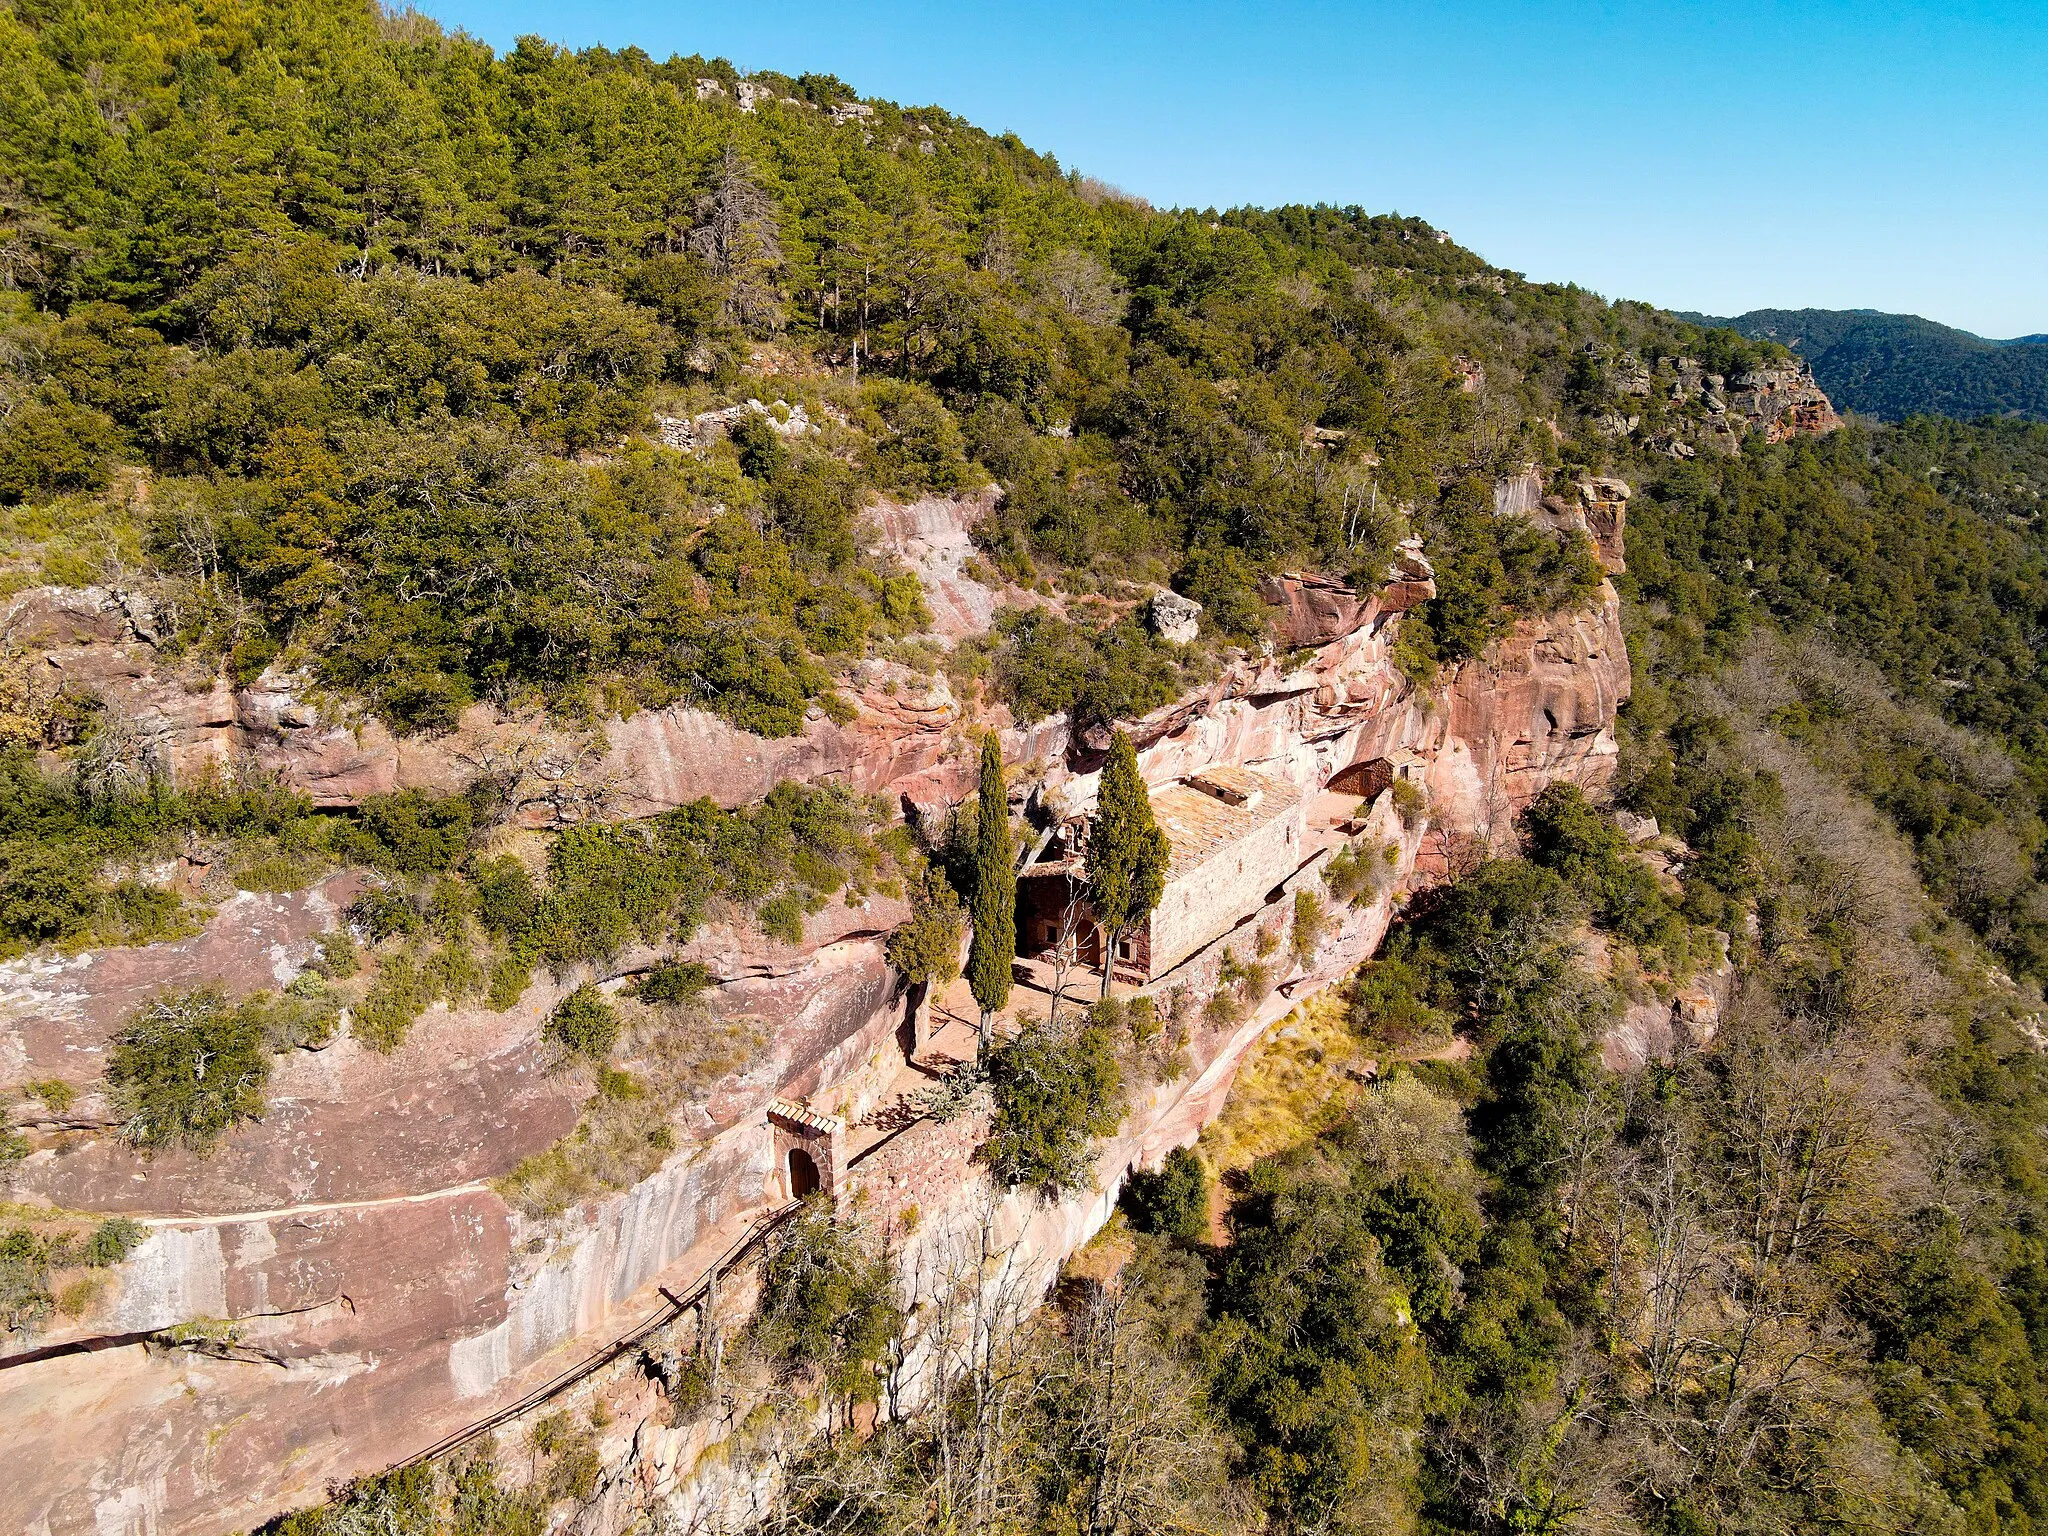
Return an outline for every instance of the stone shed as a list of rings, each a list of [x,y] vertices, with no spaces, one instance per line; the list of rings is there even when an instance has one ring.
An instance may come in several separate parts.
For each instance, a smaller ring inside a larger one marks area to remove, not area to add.
[[[1258,912],[1302,863],[1306,841],[1306,803],[1295,785],[1238,766],[1213,767],[1151,794],[1152,811],[1172,850],[1163,897],[1151,917],[1118,942],[1115,979],[1139,986],[1157,979]],[[1063,856],[1028,865],[1020,877],[1017,914],[1019,951],[1027,960],[1048,954],[1060,944],[1070,901],[1076,913],[1075,939],[1080,964],[1099,971],[1103,963],[1103,937],[1083,899],[1084,865],[1077,847]]]

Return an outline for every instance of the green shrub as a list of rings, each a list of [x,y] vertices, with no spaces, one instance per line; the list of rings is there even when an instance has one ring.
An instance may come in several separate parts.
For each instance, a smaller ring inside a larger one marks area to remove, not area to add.
[[[701,870],[692,860],[665,858],[654,826],[589,825],[570,828],[559,836],[549,852],[551,887],[540,901],[526,939],[539,957],[561,971],[577,961],[608,957],[636,937],[652,942],[693,929],[705,894]]]
[[[318,937],[318,953],[312,968],[331,980],[343,980],[354,976],[360,970],[360,953],[353,935],[344,923]]]
[[[37,1328],[55,1303],[49,1287],[49,1258],[47,1242],[29,1227],[12,1227],[0,1236],[0,1330],[27,1333]]]
[[[423,924],[420,914],[405,892],[397,888],[373,886],[361,892],[348,908],[348,916],[351,922],[361,925],[368,933],[373,944],[392,937],[417,933]]]
[[[1393,805],[1404,827],[1412,831],[1426,817],[1428,810],[1428,796],[1423,786],[1415,780],[1403,777],[1394,779],[1390,787]]]
[[[639,978],[633,987],[633,995],[643,1002],[657,1006],[690,1002],[715,985],[715,978],[708,967],[699,962],[686,961],[665,963],[657,966]]]
[[[706,798],[639,824],[589,824],[564,831],[550,850],[550,883],[519,946],[560,973],[579,960],[607,958],[636,937],[651,943],[690,938],[714,894],[752,908],[763,931],[786,942],[800,942],[804,918],[841,890],[862,892],[881,882],[884,855],[871,830],[879,814],[873,803],[839,785],[777,784],[760,804],[729,812]]]
[[[422,980],[431,998],[444,999],[453,1006],[485,988],[489,976],[473,944],[458,939],[438,946],[429,956],[421,971]]]
[[[380,1053],[389,1053],[402,1045],[416,1019],[435,999],[434,987],[410,950],[400,948],[382,956],[368,992],[352,1011],[352,1034],[366,1046]]]
[[[109,890],[104,900],[105,927],[110,936],[131,944],[147,943],[179,933],[186,906],[175,892],[135,880],[120,880]]]
[[[258,993],[241,1004],[242,1010],[258,1025],[268,1046],[275,1052],[295,1048],[316,1049],[328,1044],[339,1025],[342,1006],[341,997],[329,990],[322,978],[309,972],[295,979],[282,994]]]
[[[531,920],[538,903],[533,881],[522,864],[515,858],[504,856],[480,862],[469,875],[477,919],[488,932],[509,938],[522,932]]]
[[[788,1366],[818,1370],[829,1392],[839,1399],[873,1400],[878,1384],[875,1369],[903,1321],[895,1300],[895,1276],[886,1256],[861,1233],[836,1220],[827,1202],[816,1196],[777,1231],[761,1272],[759,1306],[749,1334],[768,1358]]]
[[[336,1492],[329,1503],[291,1513],[268,1528],[270,1536],[434,1536],[438,1536],[439,1496],[435,1464],[422,1463],[378,1475],[357,1479]]]
[[[78,1250],[75,1261],[93,1268],[110,1267],[123,1261],[147,1237],[147,1230],[140,1222],[124,1217],[112,1217],[102,1222],[86,1239]]]
[[[564,1499],[587,1501],[596,1488],[602,1469],[594,1434],[588,1425],[576,1425],[565,1411],[558,1410],[538,1419],[528,1432],[529,1447],[545,1464],[534,1490],[545,1504]]]
[[[1362,840],[1347,843],[1333,854],[1322,870],[1323,882],[1334,898],[1354,907],[1371,901],[1383,890],[1397,865],[1399,848],[1391,844],[1381,845]]]
[[[505,1011],[515,1006],[532,980],[532,966],[515,953],[497,959],[491,967],[486,985],[486,1005],[494,1011]]]
[[[999,686],[1022,720],[1030,723],[1064,710],[1079,727],[1134,719],[1173,700],[1188,680],[1180,655],[1129,617],[1101,629],[1063,619],[1045,609],[1008,610],[998,617],[1004,644],[998,655]]]
[[[113,1040],[105,1073],[110,1100],[120,1118],[119,1136],[146,1155],[175,1144],[204,1155],[229,1128],[263,1113],[272,1057],[258,1009],[233,1006],[218,988],[206,987],[159,998],[143,1007]]]
[[[101,894],[86,865],[76,856],[60,849],[16,846],[0,852],[0,939],[28,945],[68,940],[86,933],[98,912]]]
[[[1588,905],[1594,922],[1641,949],[1654,951],[1674,975],[1683,975],[1690,961],[1690,926],[1610,818],[1593,807],[1575,785],[1553,784],[1524,811],[1520,822],[1528,860],[1557,873]]]
[[[1399,1047],[1450,1035],[1453,1018],[1427,1001],[1428,977],[1410,961],[1396,956],[1373,961],[1359,973],[1350,986],[1349,1014],[1351,1027],[1361,1037]]]
[[[863,404],[879,418],[880,432],[869,453],[866,467],[875,484],[910,491],[948,491],[965,488],[971,481],[964,440],[957,421],[931,390],[907,381],[882,378],[863,387]]]
[[[570,1054],[595,1061],[603,1061],[617,1045],[621,1029],[618,1014],[601,990],[585,983],[578,987],[560,1002],[549,1019],[547,1035]]]
[[[1088,1179],[1090,1139],[1114,1131],[1121,1115],[1121,1075],[1112,1031],[1091,1021],[1078,1027],[1033,1024],[989,1057],[988,1074],[995,1107],[990,1137],[981,1154],[1001,1182],[1011,1185],[1029,1184],[1049,1191],[1078,1187]]]
[[[935,866],[922,871],[911,895],[912,917],[892,931],[886,944],[889,962],[912,985],[946,984],[960,975],[960,947],[968,915],[948,878]]]
[[[742,474],[751,479],[769,481],[787,466],[788,454],[779,434],[764,415],[748,411],[731,426],[728,439],[737,457]]]
[[[494,1440],[488,1438],[452,1469],[450,1511],[452,1536],[540,1536],[545,1526],[545,1513],[533,1489],[509,1491],[499,1481]]]
[[[475,829],[473,809],[468,799],[461,796],[435,796],[414,788],[389,795],[367,797],[358,808],[355,820],[335,835],[336,851],[382,870],[407,875],[433,874],[448,871],[467,853]]]
[[[41,1101],[50,1112],[61,1114],[70,1108],[77,1098],[77,1089],[71,1084],[61,1079],[51,1078],[31,1081],[23,1085],[24,1091]]]
[[[1151,1233],[1191,1246],[1205,1243],[1209,1240],[1208,1175],[1199,1157],[1188,1147],[1173,1148],[1158,1171],[1138,1170],[1132,1173],[1124,1188],[1122,1203],[1132,1223],[1139,1231]]]
[[[1289,941],[1290,954],[1297,966],[1305,970],[1313,964],[1317,953],[1332,924],[1331,917],[1320,898],[1305,888],[1296,892]]]

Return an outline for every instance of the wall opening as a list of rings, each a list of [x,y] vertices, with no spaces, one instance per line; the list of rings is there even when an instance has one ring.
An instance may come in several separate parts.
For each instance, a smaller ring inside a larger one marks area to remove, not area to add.
[[[788,1155],[788,1180],[791,1199],[802,1199],[818,1192],[820,1185],[819,1171],[815,1161],[808,1152],[801,1148],[790,1148]]]
[[[1336,793],[1356,795],[1369,801],[1375,798],[1391,784],[1396,775],[1393,766],[1388,759],[1382,757],[1355,762],[1340,770],[1328,780],[1328,789]]]

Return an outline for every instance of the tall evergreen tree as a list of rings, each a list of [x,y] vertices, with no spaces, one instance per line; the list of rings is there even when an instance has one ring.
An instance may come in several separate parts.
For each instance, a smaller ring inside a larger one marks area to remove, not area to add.
[[[1109,757],[1102,774],[1096,817],[1090,831],[1087,850],[1088,894],[1103,932],[1104,956],[1101,996],[1109,996],[1117,942],[1156,907],[1162,896],[1171,847],[1151,812],[1148,790],[1139,774],[1134,746],[1125,732],[1118,730],[1113,735]]]
[[[984,1054],[992,1041],[994,1017],[1006,1003],[1012,980],[1012,965],[1016,950],[1015,919],[1016,882],[1000,745],[993,731],[983,736],[977,809],[977,832],[971,909],[973,930],[968,969],[970,988],[981,1011],[980,1034]]]

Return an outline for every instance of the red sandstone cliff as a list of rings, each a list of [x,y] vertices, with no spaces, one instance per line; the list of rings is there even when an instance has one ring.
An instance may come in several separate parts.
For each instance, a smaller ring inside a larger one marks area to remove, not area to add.
[[[205,1161],[170,1153],[145,1168],[108,1141],[89,1093],[66,1130],[22,1169],[21,1191],[64,1207],[136,1212],[153,1229],[97,1312],[0,1360],[0,1407],[15,1473],[0,1483],[0,1523],[41,1532],[232,1532],[322,1494],[330,1480],[379,1468],[508,1401],[647,1310],[657,1284],[680,1282],[733,1223],[771,1199],[777,1150],[764,1112],[776,1096],[802,1095],[858,1119],[900,1067],[904,1000],[881,952],[899,909],[820,913],[798,947],[717,932],[692,947],[720,976],[716,1012],[767,1021],[769,1048],[685,1113],[682,1145],[650,1179],[543,1224],[519,1216],[487,1184],[575,1123],[577,1094],[541,1068],[538,1029],[564,985],[541,980],[511,1012],[432,1010],[391,1057],[341,1043],[281,1063],[273,1112]],[[1285,581],[1274,596],[1306,626],[1314,649],[1238,663],[1203,691],[1135,724],[1146,775],[1157,783],[1220,763],[1249,765],[1315,793],[1350,765],[1381,759],[1429,788],[1428,821],[1404,828],[1382,796],[1372,826],[1400,848],[1400,876],[1507,831],[1513,810],[1558,777],[1598,787],[1613,770],[1615,708],[1628,693],[1628,668],[1612,589],[1586,610],[1530,623],[1423,695],[1390,662],[1397,611],[1426,595],[1418,576],[1367,602]],[[642,715],[584,739],[473,713],[457,736],[424,746],[288,718],[301,705],[260,690],[189,697],[157,674],[153,647],[114,594],[39,594],[49,666],[101,688],[151,728],[180,767],[246,749],[334,804],[401,783],[454,783],[494,753],[515,756],[530,820],[652,809],[704,794],[749,800],[781,777],[840,777],[920,801],[957,793],[968,768],[957,705],[938,685],[889,691],[883,669],[858,684],[859,718],[771,743],[684,710]],[[0,967],[0,1071],[92,1085],[107,1032],[140,992],[205,975],[245,988],[289,980],[340,895],[334,888],[225,910],[198,940]],[[1274,1016],[1372,953],[1392,913],[1392,888],[1326,940],[1314,963],[1242,1025],[1191,1039],[1192,1071],[1152,1090],[1102,1151],[1097,1192],[1059,1203],[997,1199],[994,1219],[1021,1262],[1046,1275],[1105,1219],[1124,1171],[1190,1139],[1219,1111],[1241,1057]],[[956,1126],[924,1122],[853,1170],[876,1211],[923,1211],[903,1260],[913,1285],[988,1200]],[[614,1426],[605,1453],[647,1497],[687,1491],[691,1436],[647,1420]],[[1086,800],[1099,748],[1054,722],[1006,737],[1011,756],[1044,764],[1048,790]],[[144,1335],[200,1316],[239,1322],[240,1345],[214,1354],[164,1347]],[[1294,889],[1318,877],[1310,859],[1245,923],[1285,921]],[[953,553],[955,511],[918,513],[914,535]],[[1177,973],[1197,994],[1214,984],[1219,944]]]

